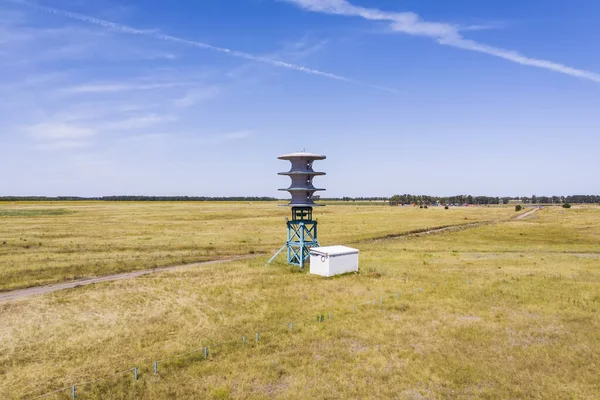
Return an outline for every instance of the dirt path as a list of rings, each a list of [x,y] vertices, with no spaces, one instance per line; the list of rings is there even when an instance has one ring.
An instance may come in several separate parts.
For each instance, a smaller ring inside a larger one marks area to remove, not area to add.
[[[99,277],[82,279],[36,287],[29,288],[0,293],[0,303],[16,300],[28,297],[81,286],[105,282],[134,278],[155,273],[175,270],[177,269],[225,263],[233,261],[255,258],[264,254],[254,254],[254,255],[231,257],[226,259],[222,259],[196,263],[157,268],[110,275]]]
[[[537,207],[532,210],[528,211],[513,218],[513,220],[521,220],[528,217],[529,216],[542,208],[543,207]]]
[[[422,236],[427,235],[445,232],[452,232],[466,229],[478,226],[486,225],[495,223],[496,222],[480,221],[482,222],[477,222],[460,224],[437,227],[424,230],[418,230],[405,232],[397,234],[391,234],[381,237],[367,239],[356,241],[350,243],[356,243],[375,242],[401,238],[408,237]]]
[[[177,269],[223,263],[240,260],[255,258],[264,254],[254,254],[254,255],[234,257],[223,259],[190,264],[180,265],[151,269],[137,271],[92,278],[88,278],[36,287],[29,288],[0,293],[0,303],[16,300],[28,297],[81,286],[105,282],[134,278],[155,273],[175,270]],[[497,221],[487,222],[478,222],[440,227],[430,229],[422,231],[410,232],[373,239],[366,240],[373,241],[391,239],[403,237],[418,236],[444,232],[449,231],[455,231],[483,225],[503,222],[507,221]],[[526,218],[540,209],[539,207],[512,218],[511,220],[521,220]]]
[[[392,239],[427,235],[445,232],[453,232],[475,227],[486,225],[489,225],[525,219],[543,207],[537,207],[522,214],[520,214],[507,220],[491,221],[482,221],[438,227],[424,230],[411,231],[398,234],[392,234],[382,237],[353,242],[354,243],[369,242]]]

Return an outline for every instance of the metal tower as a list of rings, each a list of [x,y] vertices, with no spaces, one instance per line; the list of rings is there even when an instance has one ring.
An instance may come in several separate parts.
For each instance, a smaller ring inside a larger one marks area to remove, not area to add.
[[[312,167],[314,161],[327,159],[324,155],[320,155],[300,152],[283,155],[277,159],[291,161],[291,171],[278,173],[291,177],[291,187],[280,191],[288,191],[291,195],[291,202],[285,206],[292,207],[292,219],[287,221],[287,243],[267,262],[270,263],[282,250],[287,249],[287,258],[289,264],[303,267],[304,261],[310,257],[309,248],[319,246],[317,235],[317,221],[312,219],[313,207],[322,205],[314,203],[313,196],[315,192],[325,190],[313,187],[313,177],[325,175],[325,172],[315,172]]]

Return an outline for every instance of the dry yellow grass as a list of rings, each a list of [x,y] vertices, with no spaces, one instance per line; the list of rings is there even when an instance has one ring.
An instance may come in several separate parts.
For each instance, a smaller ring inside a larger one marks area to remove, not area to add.
[[[283,244],[285,237],[284,217],[291,211],[274,203],[191,203],[169,202],[159,203],[56,202],[52,203],[32,203],[0,204],[0,291],[40,285],[74,279],[156,267],[189,263],[255,252],[273,252]],[[461,208],[448,210],[403,208],[382,206],[332,206],[318,209],[315,214],[324,228],[320,233],[320,239],[325,243],[362,239],[401,233],[415,229],[468,222],[507,218],[515,213],[509,209]]]
[[[30,398],[50,390],[138,366],[141,376],[135,383],[131,373],[79,388],[78,398],[404,398],[596,398],[600,390],[600,317],[600,248],[600,208],[565,209],[543,209],[528,219],[429,236],[355,243],[361,251],[361,274],[325,279],[293,271],[282,262],[265,267],[264,259],[193,268],[146,277],[79,288],[0,305],[0,393],[2,398]],[[364,211],[355,240],[382,235],[384,216],[397,210]],[[201,354],[159,364],[160,374],[152,375],[152,362],[207,345],[212,349],[208,361]],[[348,306],[388,294],[382,305],[362,305],[355,314]],[[333,320],[317,323],[314,315],[332,312]],[[251,343],[255,331],[262,332],[259,345]],[[230,338],[237,341],[220,347],[213,344]],[[249,336],[249,346],[241,346],[241,335]],[[329,228],[321,217],[323,236]],[[280,220],[273,226],[281,236]],[[496,218],[496,210],[489,209],[491,218]],[[337,209],[328,213],[331,222]],[[295,322],[292,334],[287,324]],[[401,290],[400,300],[392,295]],[[343,244],[352,244],[351,236]],[[422,210],[397,211],[411,213]]]

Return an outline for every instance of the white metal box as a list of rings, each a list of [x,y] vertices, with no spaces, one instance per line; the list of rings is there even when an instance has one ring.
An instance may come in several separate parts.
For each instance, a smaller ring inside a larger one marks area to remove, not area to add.
[[[345,273],[358,271],[358,266],[359,250],[344,246],[338,245],[336,246],[318,247],[310,249],[310,273],[323,276],[328,277]]]

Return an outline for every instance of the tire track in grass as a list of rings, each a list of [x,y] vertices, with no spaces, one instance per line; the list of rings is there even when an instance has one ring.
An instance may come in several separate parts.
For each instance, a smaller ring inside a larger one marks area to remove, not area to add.
[[[536,208],[506,220],[490,221],[481,221],[469,223],[457,224],[441,226],[432,228],[418,229],[396,234],[391,234],[380,237],[361,240],[352,242],[353,243],[361,243],[370,242],[393,239],[407,237],[421,236],[439,233],[450,232],[454,232],[471,228],[488,225],[492,225],[525,219],[543,207],[536,207]]]
[[[234,261],[250,259],[265,255],[259,253],[254,255],[240,256],[195,263],[156,268],[97,277],[87,278],[41,286],[15,290],[7,292],[0,293],[0,303],[12,301],[32,296],[44,294],[66,289],[69,289],[98,283],[129,279],[151,274],[186,268],[225,263]]]

